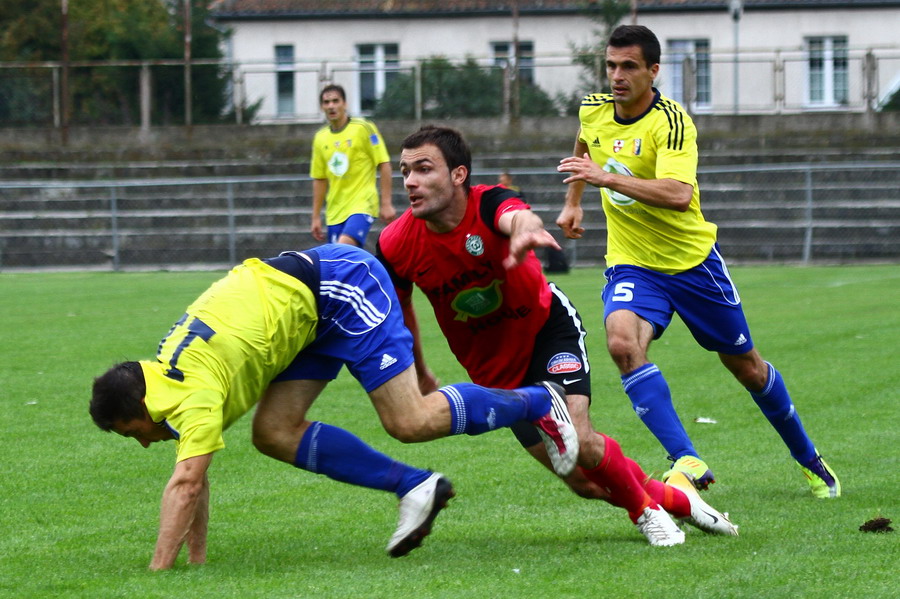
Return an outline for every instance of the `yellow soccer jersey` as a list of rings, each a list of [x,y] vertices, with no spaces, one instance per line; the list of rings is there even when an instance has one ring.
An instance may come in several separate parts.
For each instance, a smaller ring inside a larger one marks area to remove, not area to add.
[[[272,379],[289,365],[295,356],[315,338],[318,317],[315,297],[312,291],[299,280],[255,259],[251,259],[236,267],[199,297],[159,344],[156,362],[141,361],[146,384],[146,406],[154,422],[164,422],[176,437],[178,461],[224,448],[223,431],[255,405]]]
[[[630,264],[669,274],[685,271],[705,260],[716,239],[716,226],[704,219],[700,209],[700,197],[696,174],[698,155],[695,126],[681,105],[657,93],[657,98],[646,113],[630,121],[618,120],[615,116],[613,100],[611,94],[589,94],[583,99],[579,114],[581,127],[580,140],[588,146],[592,160],[609,172],[646,179],[673,179],[693,185],[693,195],[688,211],[684,212],[644,205],[625,195],[606,188],[601,188],[602,204],[607,219],[608,235],[606,260],[608,266]]]
[[[310,175],[313,179],[327,179],[328,183],[325,211],[325,225],[340,224],[353,214],[368,214],[376,218],[379,213],[379,194],[376,182],[377,165],[391,161],[385,144],[376,126],[366,119],[352,118],[342,130],[333,133],[328,125],[319,130],[314,137]]]

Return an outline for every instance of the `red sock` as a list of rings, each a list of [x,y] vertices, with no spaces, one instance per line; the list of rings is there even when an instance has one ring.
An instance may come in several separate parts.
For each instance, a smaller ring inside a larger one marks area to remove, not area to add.
[[[607,490],[610,495],[610,503],[627,510],[634,523],[646,507],[660,508],[655,500],[644,490],[643,480],[635,477],[632,468],[623,454],[619,445],[615,440],[598,432],[603,437],[605,444],[604,455],[599,465],[590,470],[582,468],[583,473],[591,481]]]
[[[646,475],[640,466],[632,459],[625,457],[635,478],[644,483],[644,489],[652,499],[673,516],[679,518],[690,517],[690,501],[684,492],[677,488],[665,484]]]

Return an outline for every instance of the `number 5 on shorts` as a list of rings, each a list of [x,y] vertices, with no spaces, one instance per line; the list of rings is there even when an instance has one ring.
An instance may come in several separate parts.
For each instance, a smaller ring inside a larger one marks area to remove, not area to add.
[[[633,295],[634,283],[628,282],[623,282],[616,284],[616,285],[611,299],[616,302],[631,302],[633,299]]]

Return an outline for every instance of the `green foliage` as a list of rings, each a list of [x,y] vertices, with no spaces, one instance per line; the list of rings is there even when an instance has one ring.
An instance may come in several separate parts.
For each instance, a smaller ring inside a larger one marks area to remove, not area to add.
[[[472,57],[457,66],[444,57],[433,57],[421,63],[421,76],[423,111],[423,118],[443,119],[457,117],[479,117],[498,116],[503,114],[503,69],[480,67]],[[415,73],[395,75],[373,112],[376,118],[401,118],[412,119],[415,115]],[[554,115],[558,112],[552,99],[537,86],[523,83],[520,89],[520,111],[522,115],[531,116]]]
[[[568,114],[577,114],[582,97],[588,92],[608,91],[605,69],[605,52],[607,39],[612,31],[631,10],[631,0],[586,0],[582,6],[582,12],[597,25],[592,31],[593,39],[585,44],[570,43],[573,64],[580,66],[582,70],[579,77],[579,88],[569,96],[562,96],[556,99]]]
[[[80,0],[69,3],[68,28],[69,60],[74,62],[114,60],[141,61],[179,60],[184,57],[184,0]],[[139,121],[139,66],[73,66],[69,72],[71,123],[80,125],[135,124]],[[17,0],[0,0],[0,61],[62,61],[60,0],[33,0],[34,10],[3,10],[5,4],[15,4]],[[49,106],[39,106],[39,115],[29,108],[29,100],[47,97],[51,74],[50,69],[34,70],[31,77],[21,77],[17,68],[0,80],[0,120],[29,122],[28,117],[45,120],[50,118]],[[218,66],[200,66],[192,67],[191,80],[193,109],[192,120],[197,123],[218,122],[229,103],[226,92],[230,74]],[[184,123],[184,69],[180,66],[152,66],[151,70],[152,122],[162,124]],[[224,34],[208,25],[208,3],[191,0],[192,59],[221,59],[220,45]]]
[[[524,452],[506,431],[405,446],[385,434],[365,394],[345,371],[314,404],[309,417],[347,428],[381,451],[411,464],[440,470],[454,481],[457,492],[422,548],[401,559],[390,560],[383,550],[396,522],[396,500],[392,495],[353,487],[277,463],[253,450],[247,416],[225,433],[226,449],[216,454],[211,470],[211,514],[208,565],[190,568],[182,556],[173,572],[147,572],[157,530],[160,495],[175,461],[171,442],[142,449],[132,440],[99,431],[86,413],[91,379],[117,360],[152,357],[157,343],[190,302],[222,273],[82,273],[0,274],[0,420],[4,465],[0,497],[0,598],[110,598],[131,597],[379,599],[568,597],[737,599],[819,597],[886,599],[896,597],[897,534],[862,533],[857,527],[877,515],[900,521],[895,475],[900,429],[900,375],[890,356],[900,318],[893,299],[900,293],[897,265],[823,267],[732,267],[760,351],[782,371],[807,429],[842,479],[845,496],[835,501],[814,500],[783,445],[748,396],[712,355],[699,348],[678,320],[653,347],[653,359],[666,373],[687,428],[720,480],[703,497],[741,525],[739,538],[712,537],[691,531],[684,546],[650,548],[621,511],[603,502],[579,499]],[[663,451],[636,418],[605,348],[599,294],[601,269],[579,269],[553,278],[577,305],[584,319],[592,362],[594,426],[616,438],[626,454],[656,474],[667,465]],[[417,294],[426,357],[443,382],[466,380]],[[695,424],[696,416],[712,417],[718,424]]]

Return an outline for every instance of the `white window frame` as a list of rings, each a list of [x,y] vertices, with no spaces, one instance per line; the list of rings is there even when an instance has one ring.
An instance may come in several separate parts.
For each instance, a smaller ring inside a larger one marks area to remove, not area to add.
[[[285,118],[294,117],[296,113],[296,102],[295,51],[294,46],[289,44],[279,44],[274,46],[275,60],[275,108],[276,116],[280,118]],[[290,96],[282,94],[281,83],[285,78],[285,73],[290,73]],[[282,53],[278,52],[285,49],[289,49],[289,52]]]
[[[354,112],[366,115],[371,114],[374,105],[363,108],[363,104],[372,101],[377,102],[383,95],[392,78],[399,72],[399,61],[400,51],[398,43],[365,43],[356,45],[356,60],[358,68],[358,78],[359,92],[354,100]],[[369,75],[374,75],[374,98],[370,98],[365,92],[367,85],[363,80]],[[364,55],[363,50],[369,48],[373,50],[371,54],[367,52]]]
[[[712,77],[710,55],[710,40],[703,38],[697,39],[676,39],[668,40],[665,62],[665,75],[669,83],[666,87],[666,95],[684,106],[689,108],[685,94],[685,87],[683,65],[685,59],[690,58],[692,62],[694,71],[694,88],[696,92],[696,99],[691,103],[690,108],[699,111],[712,110]]]
[[[529,40],[519,40],[519,58],[518,73],[520,81],[534,84],[535,79],[534,50],[535,45],[533,41]],[[494,67],[506,68],[507,65],[513,63],[515,58],[515,47],[512,41],[499,40],[490,43],[491,54]]]
[[[808,107],[831,108],[848,106],[849,97],[848,39],[846,35],[807,36],[804,40],[806,52],[806,84],[805,99]],[[814,78],[821,78],[821,85],[814,85]],[[818,58],[818,65],[813,64],[814,58]],[[816,52],[820,56],[813,56]]]

